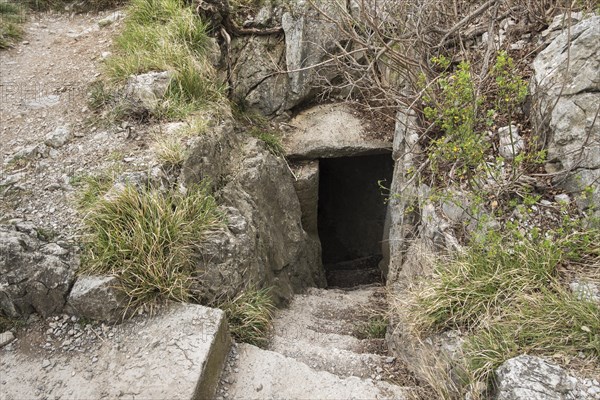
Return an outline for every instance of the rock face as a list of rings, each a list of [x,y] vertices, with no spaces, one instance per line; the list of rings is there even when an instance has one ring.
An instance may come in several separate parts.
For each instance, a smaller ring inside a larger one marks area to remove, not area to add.
[[[295,177],[294,186],[300,202],[302,217],[302,226],[307,233],[313,236],[318,236],[318,208],[319,186],[319,160],[306,161],[295,163],[290,166],[294,173]]]
[[[48,244],[38,239],[35,229],[30,227],[26,224],[17,224],[16,228],[12,226],[0,226],[0,312],[10,317],[25,317],[34,312],[47,316],[61,311],[65,304],[66,298],[74,280],[75,262],[68,251],[56,244]]]
[[[597,381],[585,380],[568,375],[566,371],[556,365],[537,357],[522,355],[506,361],[496,372],[498,383],[498,389],[496,400],[555,400],[596,399],[600,398],[600,386]]]
[[[415,168],[414,155],[420,153],[420,146],[418,145],[417,122],[414,114],[398,112],[392,155],[395,161],[394,175],[390,190],[391,196],[389,202],[383,246],[384,259],[382,263],[382,269],[387,270],[387,280],[389,284],[405,285],[417,277],[431,272],[430,256],[442,251],[459,249],[459,246],[450,225],[439,212],[429,198],[430,188],[425,185],[418,186],[410,177],[409,171]],[[467,218],[466,214],[455,212],[457,218]]]
[[[323,66],[316,68],[308,68],[323,61],[335,50],[336,44],[341,38],[337,26],[323,15],[308,1],[293,2],[280,19],[285,39],[280,36],[256,36],[235,38],[232,43],[232,70],[233,96],[235,100],[266,115],[280,114],[313,97],[318,91],[318,83],[323,79],[331,79],[331,73]],[[333,19],[340,14],[339,6],[331,0],[317,0],[313,4]]]
[[[308,235],[302,227],[300,203],[294,189],[292,176],[283,160],[270,154],[262,143],[255,139],[234,133],[232,121],[227,121],[213,129],[196,146],[183,167],[183,178],[188,185],[202,179],[210,179],[218,189],[217,198],[222,205],[228,225],[224,230],[213,235],[203,244],[198,263],[199,284],[196,289],[200,298],[208,303],[222,296],[231,296],[252,285],[260,287],[273,286],[276,300],[282,304],[294,294],[309,286],[321,286],[325,284],[318,241]]]
[[[600,125],[597,120],[598,104],[600,104],[600,76],[598,72],[600,68],[600,16],[595,16],[575,24],[569,31],[565,31],[556,37],[548,47],[537,56],[533,63],[534,75],[532,79],[533,119],[539,134],[545,134],[548,152],[546,169],[550,172],[563,172],[555,179],[567,192],[577,193],[578,205],[583,209],[600,204]],[[593,190],[585,196],[580,195],[588,186]]]

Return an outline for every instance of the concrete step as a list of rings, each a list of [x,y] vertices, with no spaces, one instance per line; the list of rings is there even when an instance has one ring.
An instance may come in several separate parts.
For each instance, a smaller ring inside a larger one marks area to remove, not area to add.
[[[303,363],[275,352],[261,349],[252,345],[240,344],[237,348],[237,359],[232,370],[240,372],[224,377],[229,382],[226,386],[228,398],[237,399],[293,399],[297,400],[304,399],[336,400],[349,399],[406,399],[410,389],[392,385],[386,382],[363,379],[354,376],[343,378],[324,371],[317,371]]]
[[[15,341],[0,350],[0,376],[2,381],[0,398],[8,400],[25,399],[98,399],[102,398],[123,399],[209,399],[214,397],[220,373],[230,349],[230,341],[224,311],[191,304],[174,304],[152,317],[140,317],[111,328],[109,337],[97,332],[98,340],[90,341],[87,349],[68,351],[58,344],[47,343],[43,346],[31,345],[40,341],[48,327],[44,325],[29,329]]]
[[[373,378],[378,375],[378,371],[385,362],[386,357],[368,353],[357,353],[353,351],[346,350],[333,347],[323,347],[305,340],[290,340],[286,338],[275,336],[272,340],[268,349],[307,364],[312,368],[319,371],[326,371],[341,377],[357,376],[363,378]]]
[[[324,348],[344,350],[359,353],[363,352],[364,345],[362,341],[353,336],[356,328],[356,314],[362,310],[369,308],[375,288],[367,287],[351,291],[337,290],[309,289],[307,294],[295,296],[288,308],[278,311],[273,322],[273,332],[274,336],[293,342],[304,341]]]

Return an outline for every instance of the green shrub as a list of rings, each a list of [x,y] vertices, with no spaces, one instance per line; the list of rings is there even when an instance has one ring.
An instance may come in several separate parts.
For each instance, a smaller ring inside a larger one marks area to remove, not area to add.
[[[165,299],[187,301],[191,299],[190,287],[194,270],[194,257],[203,238],[211,231],[220,227],[222,220],[215,199],[209,194],[208,185],[189,188],[186,194],[178,192],[163,192],[150,188],[140,190],[128,184],[123,190],[107,199],[99,198],[89,208],[82,221],[87,233],[85,240],[85,252],[82,262],[84,272],[116,275],[130,299],[130,306],[135,307]]]
[[[267,344],[275,306],[270,293],[270,288],[264,289],[251,289],[243,292],[230,301],[226,302],[220,306],[226,313],[231,333],[234,338],[238,341],[251,344],[258,346],[263,346]]]
[[[472,74],[470,62],[463,61],[452,71],[450,59],[443,56],[432,58],[433,64],[444,71],[428,86],[423,75],[420,84],[424,87],[424,116],[440,131],[428,143],[428,155],[431,173],[442,181],[447,181],[449,171],[453,171],[456,179],[473,181],[483,173],[492,174],[486,162],[486,157],[490,155],[490,141],[485,135],[498,113],[506,120],[508,125],[512,123],[517,106],[524,101],[527,93],[527,84],[518,74],[513,60],[502,50],[497,55],[496,61],[491,70],[492,83],[486,87],[486,92],[490,98],[496,98],[495,109],[490,106],[493,102],[481,94],[481,84],[477,85],[477,77]],[[525,161],[523,156],[514,159],[513,165]],[[533,154],[530,158],[537,159],[540,154]]]

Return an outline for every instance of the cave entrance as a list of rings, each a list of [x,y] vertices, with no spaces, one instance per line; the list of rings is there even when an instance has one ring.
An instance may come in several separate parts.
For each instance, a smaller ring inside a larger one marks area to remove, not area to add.
[[[390,153],[385,154],[319,159],[319,171],[318,232],[322,247],[322,258],[329,287],[349,287],[382,281],[382,274],[378,265],[382,258],[382,243],[387,206],[379,181],[389,188],[392,178],[394,164]]]

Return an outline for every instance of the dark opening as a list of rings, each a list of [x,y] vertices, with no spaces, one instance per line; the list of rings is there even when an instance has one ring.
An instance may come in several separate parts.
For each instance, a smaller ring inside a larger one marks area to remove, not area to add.
[[[381,243],[383,236],[386,206],[379,182],[389,187],[392,177],[394,164],[390,154],[324,159],[320,160],[318,219],[318,230],[322,248],[322,258],[329,286],[348,287],[381,281],[382,279],[378,264],[382,257]]]

